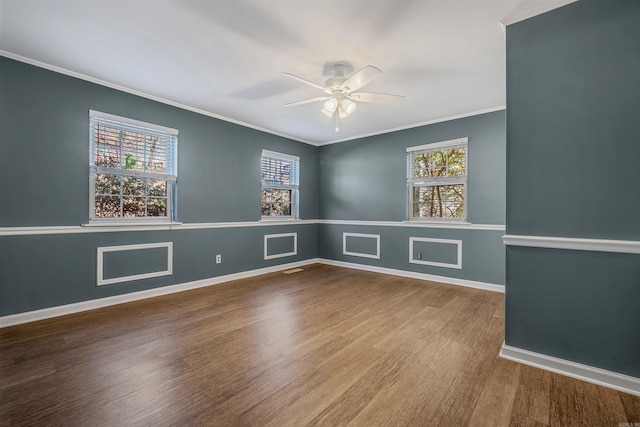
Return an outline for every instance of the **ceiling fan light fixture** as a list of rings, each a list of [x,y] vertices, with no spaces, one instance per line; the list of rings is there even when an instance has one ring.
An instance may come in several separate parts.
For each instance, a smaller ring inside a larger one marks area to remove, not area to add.
[[[334,112],[330,111],[325,108],[322,108],[321,111],[323,114],[329,118],[331,118],[333,116]]]
[[[341,103],[341,106],[344,110],[347,115],[349,115],[354,111],[356,107],[356,103],[348,99],[344,99]]]
[[[336,98],[332,97],[325,101],[324,105],[324,109],[332,113],[338,108],[338,104],[339,104]]]
[[[338,108],[337,112],[340,119],[344,119],[348,117],[351,114],[346,112],[342,105],[341,104]]]

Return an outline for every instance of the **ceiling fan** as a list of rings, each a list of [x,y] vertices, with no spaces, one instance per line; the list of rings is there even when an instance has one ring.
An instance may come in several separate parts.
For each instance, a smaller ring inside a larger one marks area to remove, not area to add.
[[[339,131],[340,120],[348,117],[356,109],[356,102],[391,104],[398,104],[404,101],[404,96],[379,93],[356,92],[382,74],[381,70],[370,64],[348,77],[347,76],[353,69],[348,63],[340,63],[330,64],[327,68],[327,74],[332,75],[322,86],[305,79],[289,73],[283,72],[284,75],[322,91],[327,95],[286,104],[285,107],[296,106],[316,102],[324,102],[321,112],[330,118],[334,117],[336,122],[335,131]]]

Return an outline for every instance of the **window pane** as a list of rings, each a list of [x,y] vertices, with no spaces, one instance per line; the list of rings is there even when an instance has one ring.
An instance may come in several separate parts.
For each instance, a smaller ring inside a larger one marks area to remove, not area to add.
[[[119,195],[121,187],[121,178],[118,176],[103,174],[96,174],[96,182],[95,189],[96,195]]]
[[[427,171],[427,176],[433,177],[445,175],[446,171],[446,155],[441,151],[435,151],[428,154]]]
[[[291,202],[291,190],[283,189],[271,189],[267,188],[262,190],[262,201],[266,203],[283,202]]]
[[[452,185],[440,185],[413,187],[413,208],[412,206],[413,217],[420,218],[439,218],[464,219],[464,184],[456,184]]]
[[[428,155],[424,154],[418,154],[412,156],[412,163],[413,177],[425,177],[429,175],[427,175]]]
[[[167,155],[166,151],[168,142],[156,135],[147,135],[147,161],[146,168],[147,172],[166,173],[166,160]]]
[[[120,151],[115,149],[111,149],[103,147],[96,147],[94,155],[94,162],[96,166],[101,166],[115,168],[120,168]]]
[[[451,201],[447,203],[446,214],[446,218],[460,219],[464,217],[463,213],[464,205],[464,201]]]
[[[463,176],[466,174],[465,165],[465,148],[456,148],[454,149],[448,150],[448,176]]]
[[[123,217],[145,217],[145,199],[138,197],[123,197]]]
[[[95,216],[102,218],[115,218],[120,217],[120,196],[96,196],[95,201]]]
[[[166,199],[162,198],[148,198],[147,201],[147,215],[151,217],[158,217],[167,216],[166,203]]]
[[[123,194],[127,195],[142,196],[145,194],[145,180],[141,178],[127,177],[123,177],[122,182],[123,180]]]
[[[291,205],[292,197],[291,195],[292,191],[284,189],[271,189],[267,188],[262,190],[262,216],[290,216],[292,211]]]
[[[148,195],[151,196],[162,197],[166,197],[167,193],[167,181],[151,179],[147,179],[148,191]]]
[[[274,193],[273,195],[274,190],[270,189],[263,189],[262,192],[262,199],[263,203],[269,203],[273,202],[274,198]]]
[[[466,150],[465,146],[446,150],[439,150],[414,153],[410,153],[412,173],[411,177],[431,177],[454,176],[464,176],[466,173],[465,162],[466,164]]]
[[[122,130],[122,149],[124,161],[123,169],[140,171],[144,171],[145,138],[144,134],[127,130]]]
[[[273,209],[275,210],[275,214],[278,215],[288,216],[291,215],[291,204],[282,202],[275,205],[274,205]]]

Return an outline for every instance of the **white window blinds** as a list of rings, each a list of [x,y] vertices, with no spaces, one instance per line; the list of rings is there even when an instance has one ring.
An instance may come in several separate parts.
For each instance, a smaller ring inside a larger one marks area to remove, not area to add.
[[[262,154],[261,166],[262,188],[299,189],[299,157],[263,150]]]
[[[95,111],[90,112],[90,221],[101,222],[131,220],[139,220],[170,221],[175,219],[175,199],[177,183],[177,130]]]
[[[161,179],[171,181],[177,180],[177,130],[110,115],[105,113],[90,111],[91,141],[91,168],[93,172],[114,175]]]

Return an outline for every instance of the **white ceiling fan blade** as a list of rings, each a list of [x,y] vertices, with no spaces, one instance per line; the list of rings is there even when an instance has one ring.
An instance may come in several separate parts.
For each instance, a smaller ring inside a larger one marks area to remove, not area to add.
[[[399,104],[403,102],[405,98],[404,96],[388,94],[378,93],[352,93],[347,97],[355,101],[371,103],[395,104]]]
[[[325,101],[331,97],[328,96],[324,96],[322,97],[318,97],[300,101],[286,104],[283,106],[288,107],[289,107],[307,104],[307,103],[311,103],[321,101]]]
[[[367,66],[357,72],[347,79],[341,86],[346,92],[350,92],[355,91],[363,87],[369,83],[382,74],[381,70],[371,65],[367,65]]]
[[[329,94],[330,92],[329,90],[324,87],[305,79],[295,75],[285,72],[282,73],[282,74],[291,78],[298,81],[313,87],[322,91]]]

